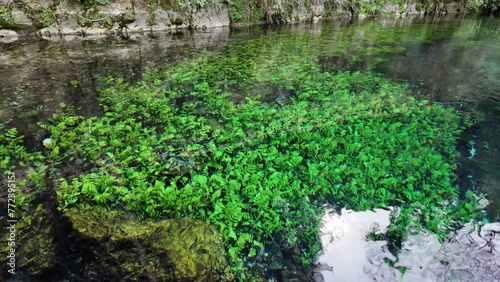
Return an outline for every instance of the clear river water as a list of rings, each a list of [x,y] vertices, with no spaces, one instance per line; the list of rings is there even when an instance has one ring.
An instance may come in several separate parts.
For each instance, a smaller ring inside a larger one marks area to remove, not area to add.
[[[461,154],[458,158],[457,183],[463,193],[468,190],[485,194],[490,203],[486,208],[486,221],[500,221],[500,19],[458,15],[441,17],[425,17],[358,19],[310,24],[224,28],[202,31],[181,30],[174,32],[131,34],[129,38],[99,36],[82,38],[69,36],[46,38],[27,37],[14,40],[0,38],[0,121],[9,121],[23,133],[28,148],[42,150],[42,141],[49,136],[36,123],[49,119],[64,104],[74,106],[81,115],[88,117],[103,114],[97,98],[107,76],[121,77],[132,83],[137,82],[145,72],[178,64],[202,54],[231,52],[231,45],[236,43],[241,57],[251,57],[259,54],[269,66],[280,68],[280,57],[315,54],[322,69],[326,71],[371,71],[380,73],[394,81],[408,83],[414,96],[470,113],[480,121],[465,131],[457,142]],[[258,44],[272,40],[274,46],[258,50]],[[255,69],[255,76],[264,73],[266,69]],[[274,90],[256,88],[268,94]],[[81,254],[76,254],[76,261],[82,261]],[[56,273],[55,278],[66,274]],[[248,43],[247,49],[240,47]]]
[[[490,203],[486,208],[489,219],[493,221],[500,219],[500,19],[459,16],[441,17],[413,17],[402,19],[382,18],[280,26],[258,26],[232,29],[223,28],[200,32],[185,31],[133,35],[127,39],[115,37],[59,38],[22,38],[16,41],[0,40],[0,118],[5,121],[10,119],[26,136],[26,144],[31,147],[40,147],[44,136],[35,123],[49,118],[63,103],[75,106],[85,117],[99,113],[97,97],[101,84],[100,79],[107,76],[120,76],[131,82],[137,81],[143,72],[171,64],[176,64],[201,52],[219,52],[225,45],[250,40],[265,40],[272,37],[278,41],[275,52],[288,52],[294,56],[294,50],[281,50],[278,45],[287,43],[300,49],[305,47],[319,54],[318,59],[325,70],[377,71],[396,81],[409,83],[415,96],[435,102],[441,102],[461,110],[471,112],[482,119],[479,123],[465,132],[459,143],[462,156],[459,160],[458,180],[462,191],[469,189],[486,193]],[[273,54],[262,54],[271,58]]]

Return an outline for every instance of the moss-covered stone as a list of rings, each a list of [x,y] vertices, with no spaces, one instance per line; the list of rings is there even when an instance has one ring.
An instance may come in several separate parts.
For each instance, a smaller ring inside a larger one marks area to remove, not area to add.
[[[131,214],[121,211],[95,207],[86,206],[70,209],[65,213],[77,234],[83,240],[90,241],[89,245],[99,246],[92,250],[95,257],[94,265],[101,269],[103,274],[112,277],[127,277],[127,280],[135,281],[147,278],[152,278],[157,281],[219,281],[221,276],[227,268],[227,264],[221,237],[214,229],[202,222],[189,219],[177,219],[156,221],[148,220],[140,220]]]
[[[178,26],[182,25],[184,23],[183,19],[179,18],[177,18],[171,22],[173,23],[171,24]]]

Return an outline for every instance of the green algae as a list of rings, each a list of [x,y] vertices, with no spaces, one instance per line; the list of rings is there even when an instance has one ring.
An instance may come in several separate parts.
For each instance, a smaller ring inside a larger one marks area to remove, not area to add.
[[[93,263],[103,270],[109,271],[110,277],[118,273],[133,281],[137,281],[149,277],[162,281],[219,281],[227,269],[227,263],[221,237],[213,228],[202,222],[190,219],[152,220],[139,220],[134,215],[122,211],[112,210],[97,206],[81,206],[68,210],[65,214],[79,238],[91,245],[101,246],[93,250],[96,258]]]

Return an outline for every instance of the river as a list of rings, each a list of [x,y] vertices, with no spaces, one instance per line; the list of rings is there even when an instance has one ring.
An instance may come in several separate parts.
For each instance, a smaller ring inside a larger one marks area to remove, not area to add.
[[[216,29],[207,31],[195,31],[184,30],[171,33],[132,34],[130,38],[110,37],[21,38],[13,42],[0,42],[0,119],[10,121],[26,136],[25,143],[29,148],[41,148],[41,142],[46,136],[36,123],[51,117],[59,108],[61,103],[74,106],[84,116],[100,115],[101,111],[97,99],[102,79],[108,76],[122,77],[133,83],[139,80],[144,72],[178,63],[206,52],[222,53],[229,44],[258,43],[271,38],[276,42],[275,48],[267,49],[263,56],[272,61],[278,52],[286,52],[293,56],[299,56],[313,49],[323,69],[327,71],[346,70],[379,72],[396,81],[408,83],[416,97],[442,103],[473,115],[481,121],[465,131],[458,142],[461,154],[458,158],[458,184],[463,192],[469,189],[475,192],[486,193],[490,203],[486,208],[488,221],[500,221],[500,19],[456,15],[443,17],[410,17],[402,19],[383,18],[276,26],[260,26]],[[279,46],[287,46],[287,51]]]
[[[409,82],[416,96],[473,112],[483,118],[480,123],[466,132],[461,141],[463,157],[459,159],[461,166],[459,178],[462,189],[472,189],[486,192],[491,203],[487,208],[488,216],[494,221],[500,214],[500,119],[500,19],[467,17],[461,16],[427,17],[366,19],[318,24],[304,24],[268,27],[261,26],[235,29],[223,28],[205,32],[180,31],[173,33],[136,34],[127,39],[117,37],[65,38],[24,38],[16,42],[0,44],[0,116],[3,120],[10,119],[27,134],[27,142],[30,147],[40,143],[42,136],[37,136],[36,122],[50,117],[62,103],[75,106],[87,117],[98,112],[97,94],[100,88],[99,79],[108,76],[119,76],[133,82],[139,79],[144,71],[180,62],[202,51],[216,52],[228,43],[247,40],[264,40],[269,37],[277,37],[279,42],[296,41],[298,45],[319,51],[319,60],[326,70],[342,70],[361,71],[369,69],[382,73],[396,81]],[[474,147],[475,155],[470,159],[470,152]]]

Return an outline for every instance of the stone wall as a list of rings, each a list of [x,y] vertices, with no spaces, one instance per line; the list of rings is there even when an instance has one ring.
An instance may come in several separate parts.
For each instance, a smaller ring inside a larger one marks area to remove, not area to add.
[[[35,34],[39,36],[46,37],[65,35],[73,35],[118,34],[126,36],[132,32],[139,32],[165,30],[184,28],[201,29],[228,26],[230,23],[227,4],[220,4],[204,8],[193,7],[187,10],[177,9],[167,10],[152,8],[140,1],[112,1],[107,5],[86,6],[76,0],[55,0],[33,1],[20,0],[16,1],[0,0],[0,30],[9,30],[24,34]],[[0,35],[5,37],[14,33],[3,31]]]
[[[84,36],[100,34],[128,36],[133,32],[141,32],[186,29],[204,29],[227,26],[234,24],[249,24],[258,22],[277,23],[314,22],[333,18],[345,19],[354,16],[402,16],[421,13],[431,10],[436,13],[454,13],[464,11],[462,2],[455,2],[449,1],[439,2],[439,7],[428,7],[421,4],[405,4],[401,6],[397,4],[377,6],[376,2],[347,2],[343,0],[295,0],[288,2],[279,2],[283,0],[274,0],[267,6],[257,1],[253,11],[261,16],[253,18],[240,19],[236,17],[241,9],[251,9],[236,7],[234,3],[211,1],[201,7],[189,0],[152,1],[146,0],[109,0],[105,1],[53,0],[32,1],[28,0],[0,0],[0,41],[5,41],[15,36],[28,34],[43,37],[50,37],[66,35],[75,35]],[[370,11],[364,5],[370,5]],[[108,3],[103,6],[97,3]]]

